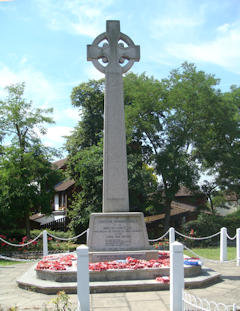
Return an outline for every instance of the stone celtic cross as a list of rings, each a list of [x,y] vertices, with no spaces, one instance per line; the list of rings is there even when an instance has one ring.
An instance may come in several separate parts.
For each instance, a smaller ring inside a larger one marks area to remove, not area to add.
[[[128,185],[127,162],[126,149],[126,140],[124,110],[122,74],[127,72],[131,68],[135,61],[139,61],[140,57],[140,47],[135,45],[133,41],[126,35],[120,32],[120,21],[107,21],[106,32],[96,37],[92,44],[87,46],[87,60],[92,61],[95,67],[100,71],[105,74],[104,118],[104,147],[103,182],[103,212],[129,212]]]

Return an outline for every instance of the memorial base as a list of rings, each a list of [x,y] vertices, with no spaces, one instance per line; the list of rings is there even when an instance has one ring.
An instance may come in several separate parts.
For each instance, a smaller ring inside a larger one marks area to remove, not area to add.
[[[112,213],[94,213],[90,215],[89,231],[88,242],[89,252],[100,252],[99,254],[104,252],[103,256],[105,256],[107,252],[111,253],[112,252],[122,254],[124,254],[120,252],[126,251],[126,255],[131,253],[133,251],[141,251],[141,252],[152,249],[150,245],[149,245],[147,232],[146,227],[144,220],[143,214],[139,212],[116,212]]]
[[[124,260],[128,257],[131,257],[137,259],[148,260],[153,259],[158,260],[159,255],[159,251],[157,250],[140,250],[136,251],[117,251],[93,252],[89,252],[89,262],[100,262],[109,261],[120,260]]]

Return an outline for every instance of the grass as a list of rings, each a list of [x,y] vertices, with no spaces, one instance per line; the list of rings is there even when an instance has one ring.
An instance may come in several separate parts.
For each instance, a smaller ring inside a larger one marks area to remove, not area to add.
[[[206,248],[192,248],[191,250],[193,251],[200,256],[204,257],[205,258],[215,260],[219,260],[220,256],[220,248],[218,247],[210,247]],[[228,247],[227,250],[228,256],[228,260],[232,260],[236,258],[236,248],[234,247]],[[194,257],[194,254],[188,251],[184,251],[184,254],[191,257]]]
[[[21,263],[25,263],[26,262],[16,261],[4,260],[0,259],[0,266],[8,266],[17,264]]]

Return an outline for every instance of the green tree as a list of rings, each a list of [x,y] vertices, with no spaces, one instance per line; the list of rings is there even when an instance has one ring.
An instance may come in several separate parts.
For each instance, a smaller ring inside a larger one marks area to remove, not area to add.
[[[50,203],[53,187],[58,178],[58,172],[52,170],[50,160],[55,151],[42,145],[38,133],[45,134],[46,130],[43,125],[53,122],[51,118],[47,116],[53,109],[33,109],[32,102],[28,102],[23,98],[24,90],[24,83],[21,84],[13,85],[6,88],[8,92],[8,96],[6,101],[0,101],[0,130],[2,139],[0,163],[0,214],[4,216],[3,224],[7,224],[7,219],[11,219],[7,226],[18,226],[22,219],[25,219],[26,234],[30,237],[30,228],[29,217],[31,213],[41,210],[42,212],[50,211]]]
[[[131,73],[124,77],[124,98],[127,133],[129,180],[129,189],[132,196],[131,208],[135,209],[139,204],[134,203],[137,196],[136,187],[138,178],[136,172],[140,173],[143,183],[143,168],[151,167],[159,180],[158,203],[151,207],[151,212],[165,212],[165,231],[169,225],[171,203],[182,184],[192,190],[198,190],[197,184],[201,171],[208,170],[212,173],[218,174],[217,182],[223,185],[227,183],[236,185],[240,175],[231,168],[231,163],[235,159],[234,167],[238,167],[236,155],[239,156],[239,89],[233,87],[230,93],[223,94],[217,87],[220,81],[215,76],[198,70],[194,64],[183,63],[180,68],[173,70],[167,78],[159,81],[144,74],[138,75]],[[72,96],[73,104],[79,107],[83,117],[67,144],[70,162],[70,171],[74,171],[74,167],[78,160],[78,152],[88,146],[97,144],[102,138],[103,114],[103,81],[97,82],[90,81],[75,88]],[[147,204],[143,204],[140,209],[147,213]],[[90,113],[90,106],[94,106],[94,114]],[[150,193],[154,187],[145,190]],[[96,129],[94,125],[93,118],[96,120]],[[139,168],[137,172],[134,165]]]
[[[76,234],[77,234],[88,228],[89,217],[91,213],[97,212],[101,212],[102,208],[102,193],[103,171],[103,145],[101,140],[98,144],[87,147],[81,150],[72,157],[69,153],[69,173],[76,182],[76,186],[79,191],[76,192],[68,214],[71,220],[70,225],[70,229]],[[129,191],[130,211],[145,211],[149,204],[148,194],[156,190],[157,182],[152,169],[145,165],[138,156],[132,153],[128,155],[128,169]],[[70,164],[74,161],[74,165]]]
[[[210,208],[213,215],[215,214],[215,207],[221,207],[225,203],[224,200],[223,194],[219,191],[217,183],[214,181],[212,181],[204,180],[203,184],[201,185],[201,189],[202,191],[206,196],[207,197]]]
[[[71,142],[67,143],[68,149],[71,149],[71,153],[74,153],[74,149],[70,148],[76,148],[76,151],[83,148],[88,147],[95,145],[100,141],[102,137],[103,123],[103,117],[104,95],[103,91],[104,87],[104,79],[96,81],[91,79],[88,83],[83,83],[78,86],[74,88],[71,95],[72,105],[79,108],[79,114],[81,118],[71,138]]]
[[[223,109],[221,117],[214,125],[217,133],[218,139],[211,141],[212,148],[210,150],[206,150],[208,162],[206,164],[208,168],[210,167],[216,176],[216,180],[221,189],[230,192],[235,192],[240,198],[240,164],[239,160],[240,156],[240,143],[239,139],[240,135],[240,87],[232,86],[229,92],[224,93],[222,97],[222,103]],[[212,158],[215,157],[215,165],[212,165]]]
[[[74,160],[69,154],[69,161],[71,169],[70,172],[71,177],[76,181],[76,186],[79,191],[76,192],[71,205],[69,212],[69,216],[71,220],[69,227],[70,227],[71,231],[77,234],[88,228],[89,217],[91,213],[96,212],[101,212],[102,202],[102,185],[103,165],[102,146],[101,142],[97,145],[92,145],[91,147],[87,147],[81,150],[74,156]],[[73,160],[75,164],[74,170],[72,164],[71,166]]]
[[[239,155],[239,106],[240,90],[233,86],[230,92],[225,94],[216,88],[220,81],[212,75],[198,70],[194,64],[183,63],[181,67],[172,71],[167,79],[160,81],[148,77],[144,74],[140,75],[128,74],[124,81],[125,102],[128,132],[132,139],[141,143],[146,160],[154,167],[156,173],[160,178],[160,189],[164,191],[165,219],[165,229],[169,226],[170,205],[181,184],[191,189],[197,189],[197,182],[199,178],[199,173],[207,169],[211,174],[215,174],[217,185],[228,188],[239,187]]]
[[[177,77],[177,72],[172,72],[170,78],[160,82],[152,77],[150,78],[143,74],[138,76],[132,73],[126,76],[124,80],[124,84],[126,115],[126,122],[128,129],[128,134],[134,141],[138,141],[142,147],[142,152],[146,162],[154,168],[155,174],[159,176],[160,182],[159,186],[160,190],[159,195],[163,194],[162,199],[165,209],[165,231],[169,225],[171,203],[182,184],[192,189],[195,188],[199,177],[196,162],[192,156],[191,151],[191,138],[189,134],[191,127],[187,124],[186,111],[181,100],[177,105],[173,98],[173,92],[176,91],[176,87],[173,83],[182,78],[183,74],[178,73],[180,77]],[[182,96],[189,96],[189,89],[182,85]],[[189,77],[187,85],[192,81]],[[188,71],[189,67],[184,69]],[[161,210],[163,205],[160,205]]]
[[[67,139],[66,147],[69,153],[68,158],[68,167],[70,176],[75,180],[79,190],[75,197],[71,207],[70,216],[71,220],[70,227],[76,233],[81,231],[88,226],[88,222],[91,212],[101,211],[102,203],[102,184],[103,146],[102,142],[103,132],[103,107],[104,99],[103,86],[104,80],[90,82],[81,84],[73,89],[72,96],[72,102],[74,106],[79,108],[81,119],[71,136]],[[156,179],[153,175],[153,171],[142,162],[141,149],[136,143],[129,143],[127,147],[128,151],[129,192],[130,206],[130,210],[145,210],[148,199],[147,192],[151,192],[157,187]]]

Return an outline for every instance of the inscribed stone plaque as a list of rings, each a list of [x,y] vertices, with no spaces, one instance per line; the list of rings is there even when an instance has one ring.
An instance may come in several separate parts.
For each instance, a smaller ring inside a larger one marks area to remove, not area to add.
[[[144,221],[143,214],[141,213],[95,213],[91,215],[89,229],[89,237],[88,241],[89,251],[110,251],[119,250],[117,251],[126,250],[140,250],[149,249],[150,247],[148,242],[148,238],[146,228]]]

